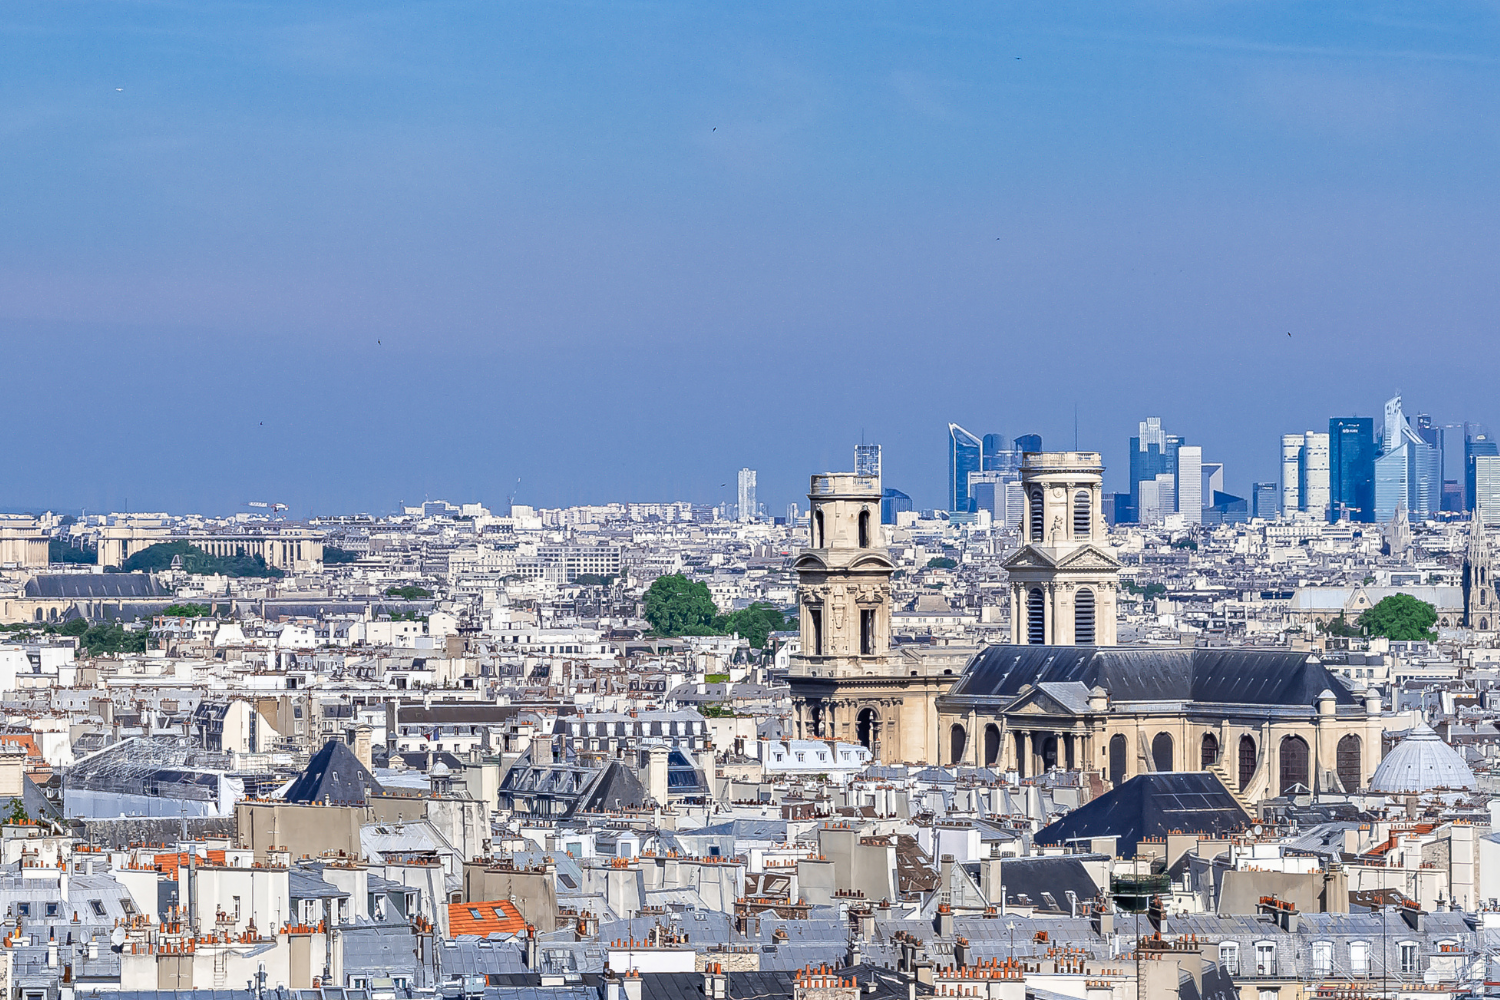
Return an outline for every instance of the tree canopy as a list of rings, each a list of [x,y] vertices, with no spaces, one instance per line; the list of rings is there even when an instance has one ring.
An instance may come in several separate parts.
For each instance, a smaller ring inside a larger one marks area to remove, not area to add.
[[[933,569],[955,569],[957,565],[957,561],[949,557],[938,556],[930,559],[926,564],[926,568]]]
[[[1437,636],[1430,629],[1437,622],[1437,613],[1432,605],[1407,594],[1395,594],[1383,599],[1360,616],[1358,623],[1365,635],[1377,635],[1400,641],[1412,641],[1433,639]]]
[[[415,585],[409,585],[400,587],[389,587],[385,592],[386,596],[397,597],[406,600],[413,600],[423,598],[429,598],[433,596],[432,591]]]
[[[96,548],[76,547],[64,539],[52,538],[49,542],[49,562],[53,563],[74,564],[97,564],[98,553]]]
[[[323,553],[323,561],[325,565],[333,565],[353,563],[359,558],[357,553],[334,546],[324,544]]]
[[[764,648],[771,632],[782,630],[789,626],[783,613],[770,604],[759,602],[729,614],[720,614],[706,585],[678,574],[657,578],[646,592],[644,615],[652,627],[652,633],[659,636],[710,635],[736,634],[748,640],[752,648]]]
[[[705,635],[724,634],[714,627],[718,610],[706,585],[701,582],[690,580],[680,573],[657,578],[647,590],[644,600],[644,616],[651,625],[653,633],[660,636]]]
[[[213,609],[210,605],[193,603],[175,603],[160,611],[161,615],[167,617],[199,618],[212,617]]]
[[[187,573],[236,577],[256,577],[279,578],[285,575],[282,570],[268,566],[263,557],[258,554],[252,556],[241,553],[233,556],[214,556],[184,540],[153,544],[128,558],[117,568],[122,572],[159,572],[169,569],[174,558],[180,556],[182,560],[182,567]]]

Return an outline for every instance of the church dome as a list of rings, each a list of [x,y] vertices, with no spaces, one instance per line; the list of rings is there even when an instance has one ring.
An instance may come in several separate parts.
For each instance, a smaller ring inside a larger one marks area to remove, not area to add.
[[[1478,786],[1474,774],[1458,752],[1441,740],[1434,730],[1424,724],[1419,724],[1381,761],[1370,782],[1370,792],[1408,794],[1442,790],[1473,790]]]

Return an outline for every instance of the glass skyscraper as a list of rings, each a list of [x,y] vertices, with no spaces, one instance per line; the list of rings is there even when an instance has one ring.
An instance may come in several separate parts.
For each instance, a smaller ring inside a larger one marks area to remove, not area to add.
[[[1375,520],[1374,488],[1376,447],[1374,437],[1374,419],[1367,417],[1336,417],[1329,420],[1330,460],[1331,471],[1329,521],[1338,521],[1346,516],[1351,521],[1369,523]]]
[[[1476,481],[1476,457],[1500,456],[1500,443],[1492,439],[1485,429],[1477,425],[1468,425],[1465,436],[1465,484],[1464,493],[1466,510],[1473,510],[1477,504]]]
[[[1038,434],[1025,434],[1014,439],[1014,449],[1018,452],[1038,452],[1042,451],[1042,437]]]
[[[955,423],[949,423],[949,512],[970,512],[974,510],[969,490],[969,474],[983,470],[983,445],[980,439]]]
[[[1178,436],[1164,433],[1159,417],[1150,417],[1140,423],[1138,436],[1130,438],[1130,489],[1132,513],[1131,522],[1141,521],[1140,483],[1154,483],[1160,475],[1172,476],[1174,483],[1178,470],[1178,452],[1184,440]],[[1169,502],[1158,493],[1152,506],[1161,515],[1176,511],[1175,491]],[[1117,509],[1117,518],[1122,513]]]

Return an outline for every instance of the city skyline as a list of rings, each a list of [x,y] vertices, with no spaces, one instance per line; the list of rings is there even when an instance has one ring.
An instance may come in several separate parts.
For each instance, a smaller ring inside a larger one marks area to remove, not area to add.
[[[1110,490],[1121,489],[1121,431],[1149,412],[1184,430],[1227,470],[1234,494],[1274,475],[1265,443],[1338,414],[1369,414],[1396,388],[1444,419],[1495,421],[1487,375],[1498,359],[1494,121],[1496,14],[1482,7],[1392,19],[1357,5],[1091,10],[1085,21],[1063,8],[969,11],[771,7],[760,9],[451,6],[332,12],[90,5],[72,10],[17,4],[0,47],[7,145],[0,178],[17,191],[0,238],[0,338],[35,369],[0,399],[0,416],[15,428],[46,420],[45,460],[13,462],[0,480],[0,505],[229,511],[249,499],[282,500],[296,512],[383,509],[426,496],[517,497],[541,506],[640,497],[732,502],[735,469],[760,469],[759,493],[776,508],[805,490],[806,469],[843,469],[860,434],[886,447],[885,478],[926,508],[942,505],[939,441],[945,423],[1071,443],[1103,451]],[[576,451],[604,429],[631,447]]]

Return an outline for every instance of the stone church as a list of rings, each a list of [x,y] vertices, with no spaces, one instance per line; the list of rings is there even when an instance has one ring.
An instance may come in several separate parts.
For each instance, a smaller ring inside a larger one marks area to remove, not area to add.
[[[1479,631],[1491,631],[1500,630],[1497,618],[1500,614],[1491,556],[1484,523],[1477,505],[1470,525],[1468,541],[1462,573],[1465,627]]]
[[[835,738],[865,743],[881,761],[983,766],[1033,777],[1053,767],[1094,771],[1113,784],[1147,771],[1211,770],[1249,803],[1277,795],[1353,791],[1366,785],[1380,759],[1382,720],[1378,695],[1352,692],[1311,654],[1280,649],[1117,647],[1118,562],[1111,553],[1100,508],[1103,468],[1097,452],[1027,453],[1022,461],[1023,545],[1008,561],[1012,643],[975,649],[890,650],[890,560],[884,549],[879,518],[880,479],[839,473],[812,477],[810,547],[797,558],[802,642],[790,665],[795,734],[801,738]]]

